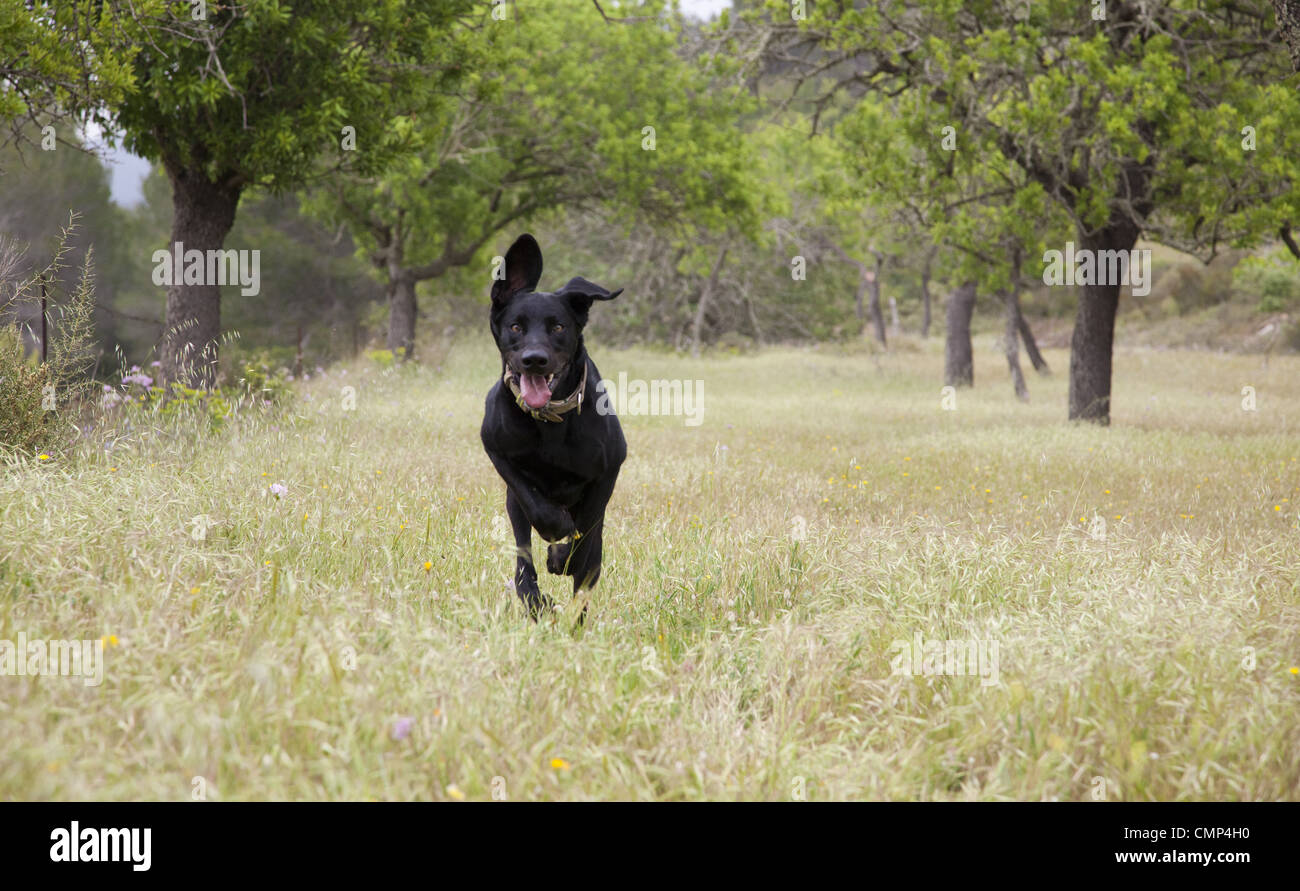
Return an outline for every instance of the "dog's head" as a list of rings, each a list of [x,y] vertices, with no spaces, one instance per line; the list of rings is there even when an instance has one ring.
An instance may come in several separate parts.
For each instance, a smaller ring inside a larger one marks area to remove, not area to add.
[[[507,371],[516,379],[525,403],[531,408],[541,408],[551,399],[553,386],[580,355],[583,347],[582,334],[593,301],[614,299],[623,289],[611,292],[580,277],[573,278],[559,290],[551,293],[535,291],[543,266],[541,248],[530,234],[522,234],[505,254],[504,278],[493,283],[491,294],[490,326]]]

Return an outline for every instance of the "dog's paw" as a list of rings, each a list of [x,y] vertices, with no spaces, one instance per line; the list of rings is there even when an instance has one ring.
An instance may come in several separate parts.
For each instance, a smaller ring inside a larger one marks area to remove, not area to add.
[[[560,544],[553,544],[548,547],[547,556],[547,571],[560,576],[565,574],[572,547],[571,541]]]
[[[554,603],[551,598],[540,592],[535,580],[530,580],[530,584],[521,584],[516,586],[516,593],[527,610],[531,619],[536,621],[541,613],[546,610],[553,609]]]
[[[547,511],[545,516],[538,517],[534,525],[541,536],[548,542],[558,542],[571,536],[576,530],[576,526],[568,510],[558,507],[553,507]]]

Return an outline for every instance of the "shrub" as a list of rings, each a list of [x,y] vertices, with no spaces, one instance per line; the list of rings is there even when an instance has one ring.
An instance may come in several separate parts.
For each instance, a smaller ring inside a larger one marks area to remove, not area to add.
[[[753,338],[736,331],[724,331],[714,344],[716,348],[735,355],[751,352],[756,345]]]
[[[47,362],[27,358],[19,331],[6,323],[0,336],[0,448],[27,451],[52,445],[48,440],[64,418],[77,412],[93,385],[86,374],[94,357],[93,344],[94,276],[92,249],[88,248],[78,281],[68,300],[59,302],[56,288],[72,236],[77,227],[75,212],[61,231],[51,262],[33,276],[17,280],[8,295],[0,294],[0,318],[12,307],[38,297],[42,281],[46,282],[51,339],[46,346]],[[7,290],[23,254],[10,244],[0,244],[0,285]]]
[[[232,414],[233,407],[220,389],[205,390],[188,388],[174,381],[171,385],[171,392],[168,398],[162,399],[162,388],[156,388],[152,393],[149,401],[162,417],[193,417],[207,420],[212,428],[219,429]]]
[[[279,402],[292,393],[292,386],[288,378],[286,370],[281,366],[276,366],[269,353],[263,351],[244,361],[242,365],[242,372],[239,383],[240,397],[253,402]]]
[[[390,350],[384,349],[367,350],[366,354],[371,360],[376,362],[380,367],[386,370],[393,367],[395,360],[394,353]]]
[[[188,418],[206,421],[212,429],[220,429],[234,414],[239,403],[263,406],[281,401],[293,391],[282,368],[272,372],[266,365],[254,360],[245,363],[244,374],[236,387],[200,389],[185,386],[179,382],[172,382],[169,387],[156,386],[153,378],[138,366],[132,366],[122,375],[120,388],[104,385],[101,406],[106,412],[121,411],[127,415],[150,414],[159,418]]]
[[[1283,312],[1300,301],[1300,271],[1296,263],[1276,253],[1269,255],[1249,258],[1238,264],[1233,273],[1232,287],[1234,292],[1256,300],[1259,312]]]
[[[32,451],[40,446],[46,434],[46,412],[43,407],[44,397],[49,379],[48,367],[26,359],[22,340],[16,328],[5,324],[0,330],[0,446],[25,452]]]

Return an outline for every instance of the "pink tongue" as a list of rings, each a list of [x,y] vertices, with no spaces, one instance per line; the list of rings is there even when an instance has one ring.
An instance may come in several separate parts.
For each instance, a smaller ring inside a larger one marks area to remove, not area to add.
[[[551,397],[551,391],[544,376],[536,374],[524,374],[520,376],[521,393],[525,402],[530,408],[537,409],[545,406]]]

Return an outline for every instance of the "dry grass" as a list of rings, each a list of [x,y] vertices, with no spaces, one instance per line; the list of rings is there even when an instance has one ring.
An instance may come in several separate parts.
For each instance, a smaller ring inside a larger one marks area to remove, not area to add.
[[[1034,402],[1017,405],[993,343],[980,344],[976,390],[958,394],[957,411],[940,410],[938,344],[879,358],[827,349],[692,361],[656,352],[595,350],[604,374],[704,380],[704,425],[688,428],[680,418],[624,418],[631,453],[609,512],[605,568],[585,631],[528,622],[505,584],[503,487],[478,446],[477,427],[496,361],[484,345],[457,345],[441,365],[382,374],[361,364],[308,382],[295,408],[201,437],[163,427],[43,462],[14,458],[0,473],[0,639],[114,637],[100,688],[65,678],[0,678],[0,799],[184,799],[203,776],[209,799],[477,799],[785,799],[845,799],[1092,799],[1139,799],[1295,799],[1300,785],[1300,525],[1300,360],[1139,351],[1118,355],[1113,428],[1072,427],[1064,422],[1066,354],[1049,351],[1056,378],[1029,380]],[[890,642],[914,637],[997,641],[1000,685],[984,688],[978,678],[893,676]],[[1256,387],[1258,412],[1241,411],[1242,386]],[[191,535],[196,514],[214,522],[202,541]],[[342,387],[356,387],[356,411],[342,411]],[[558,596],[568,582],[546,575],[542,589]],[[264,493],[276,481],[288,487],[282,500]]]

